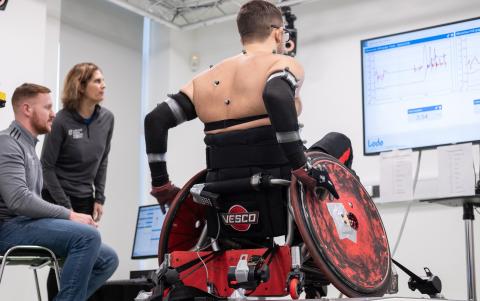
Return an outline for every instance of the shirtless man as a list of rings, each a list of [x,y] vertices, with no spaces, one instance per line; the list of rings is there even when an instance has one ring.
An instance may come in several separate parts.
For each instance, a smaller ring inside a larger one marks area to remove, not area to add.
[[[321,186],[328,189],[336,197],[336,192],[325,171],[309,168],[300,134],[297,117],[302,109],[299,93],[304,77],[303,67],[292,57],[283,55],[285,44],[288,40],[288,32],[284,27],[282,15],[279,9],[269,2],[261,0],[252,0],[242,6],[237,17],[237,24],[244,49],[241,54],[228,58],[197,76],[182,88],[179,93],[172,95],[145,117],[145,129],[147,152],[152,178],[152,194],[162,206],[172,201],[178,190],[169,180],[166,167],[167,135],[168,129],[188,120],[198,117],[205,125],[205,142],[207,146],[207,182],[249,177],[257,172],[265,172],[275,177],[290,178],[291,172],[311,190]],[[231,230],[229,236],[248,233],[249,237],[271,237],[285,234],[286,229],[285,220],[286,213],[285,199],[285,189],[278,188],[267,192],[253,193],[249,192],[227,196],[219,212],[227,212],[232,204],[239,204],[248,212],[257,211],[263,213],[263,221],[250,225],[247,230],[235,231],[235,227],[225,227]],[[350,142],[345,136],[336,133],[325,138],[347,145],[340,155],[348,151],[347,157],[351,160]],[[215,221],[214,213],[209,212],[208,234],[215,238],[218,228],[210,223],[211,218]]]

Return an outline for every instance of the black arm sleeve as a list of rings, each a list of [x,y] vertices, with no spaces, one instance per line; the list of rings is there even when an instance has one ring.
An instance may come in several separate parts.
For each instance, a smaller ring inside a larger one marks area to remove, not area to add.
[[[169,99],[161,103],[146,116],[144,122],[146,146],[146,151],[149,158],[149,163],[152,179],[152,186],[161,186],[169,181],[166,165],[165,155],[167,151],[168,130],[182,123],[182,122],[191,120],[197,117],[194,106],[186,94],[180,92],[173,95],[169,95]]]
[[[274,129],[276,131],[277,139],[291,165],[292,169],[296,169],[302,166],[306,163],[306,157],[304,153],[304,148],[298,132],[299,128],[294,99],[295,95],[294,87],[291,82],[284,77],[280,76],[268,79],[263,94],[264,103]]]

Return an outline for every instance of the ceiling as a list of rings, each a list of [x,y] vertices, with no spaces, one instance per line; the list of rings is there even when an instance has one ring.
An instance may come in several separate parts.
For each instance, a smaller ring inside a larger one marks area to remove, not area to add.
[[[241,5],[249,0],[108,0],[108,1],[141,15],[148,17],[171,28],[187,30],[222,22],[227,20],[234,19]],[[312,2],[318,0],[275,0],[274,2],[278,7],[296,5],[307,2]]]

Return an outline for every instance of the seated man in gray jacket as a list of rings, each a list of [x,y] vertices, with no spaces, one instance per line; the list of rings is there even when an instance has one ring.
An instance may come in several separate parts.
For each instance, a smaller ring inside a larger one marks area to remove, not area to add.
[[[43,181],[40,163],[35,151],[38,135],[49,133],[55,114],[52,109],[52,102],[49,89],[40,85],[25,83],[17,88],[12,95],[12,104],[16,118],[8,128],[0,132],[0,253],[3,253],[10,248],[17,245],[37,245],[46,247],[65,259],[60,279],[60,290],[55,300],[85,300],[111,276],[118,266],[118,258],[114,250],[102,243],[100,235],[96,228],[97,225],[90,215],[76,213],[63,207],[46,202],[40,197]]]

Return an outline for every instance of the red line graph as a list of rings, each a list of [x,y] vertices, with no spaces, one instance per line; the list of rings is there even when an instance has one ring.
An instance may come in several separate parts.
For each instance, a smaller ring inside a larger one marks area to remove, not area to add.
[[[399,69],[390,71],[384,69],[375,71],[374,76],[375,80],[378,82],[384,81],[386,76],[394,74],[411,72],[415,73],[423,71],[425,80],[428,71],[432,71],[439,68],[447,66],[447,54],[445,53],[438,55],[436,49],[432,47],[423,47],[422,60],[421,64],[414,64],[410,66],[403,69]],[[477,59],[476,63],[480,63]]]
[[[428,56],[425,52],[425,48],[424,51],[424,62],[426,62],[426,64],[424,64],[417,66],[414,65],[413,68],[414,72],[420,71],[425,68],[428,70],[429,69],[433,69],[448,65],[447,64],[446,57],[445,53],[439,56],[437,55],[436,50],[437,49],[433,48],[433,52],[432,54],[432,49],[430,46],[428,50]]]

